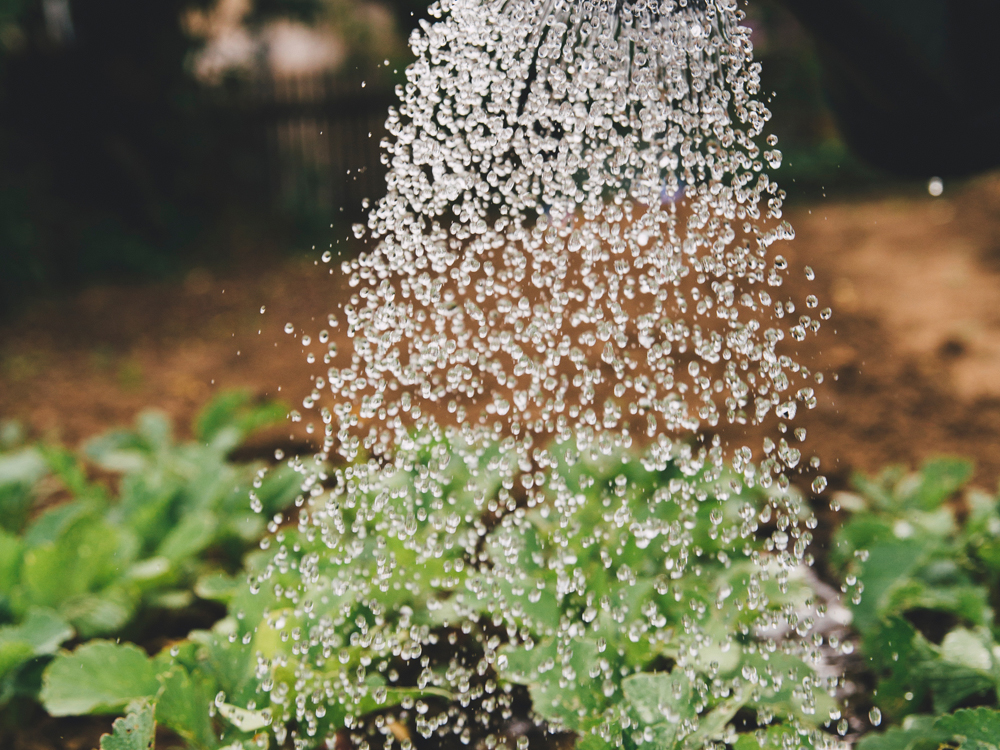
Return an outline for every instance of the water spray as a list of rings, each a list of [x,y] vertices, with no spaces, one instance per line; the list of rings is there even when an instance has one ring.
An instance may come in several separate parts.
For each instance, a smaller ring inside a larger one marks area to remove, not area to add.
[[[830,317],[813,296],[795,302],[780,295],[788,263],[773,247],[795,233],[782,217],[783,194],[770,175],[782,160],[774,138],[763,133],[770,114],[758,97],[760,68],[734,0],[601,2],[444,0],[410,40],[415,56],[387,122],[387,192],[355,232],[367,250],[343,266],[352,290],[329,323],[346,326],[354,351],[328,353],[304,408],[323,424],[324,444],[312,462],[294,462],[307,479],[298,530],[310,541],[283,552],[259,585],[277,585],[285,602],[272,619],[276,632],[300,632],[300,662],[261,668],[270,689],[277,739],[323,737],[360,748],[446,741],[520,748],[560,733],[575,733],[587,747],[708,747],[735,740],[737,713],[750,712],[762,746],[828,747],[840,677],[817,668],[824,658],[813,631],[824,605],[802,594],[814,517],[791,479],[819,462],[802,458],[804,430],[792,427],[798,410],[815,407],[818,376],[796,360],[796,346]],[[757,445],[742,444],[750,427],[764,436]]]

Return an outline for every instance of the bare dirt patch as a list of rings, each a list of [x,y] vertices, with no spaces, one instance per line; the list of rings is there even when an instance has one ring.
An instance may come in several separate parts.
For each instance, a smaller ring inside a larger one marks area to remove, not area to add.
[[[959,454],[977,460],[979,484],[995,485],[1000,471],[1000,175],[947,191],[943,197],[894,196],[802,206],[788,213],[798,238],[780,248],[793,269],[784,292],[798,299],[814,292],[835,311],[818,338],[803,344],[800,353],[810,368],[827,372],[818,407],[795,420],[808,429],[810,449],[822,458],[824,472],[844,479],[853,470],[873,471],[891,462],[914,464],[933,454]],[[194,270],[182,284],[92,288],[72,298],[38,304],[0,327],[0,419],[19,419],[32,435],[73,445],[91,435],[128,422],[143,408],[163,408],[184,431],[195,411],[221,388],[243,387],[297,406],[311,389],[310,375],[323,370],[309,363],[298,336],[284,333],[286,322],[314,333],[351,292],[337,264],[308,260],[272,265],[256,263],[220,277]],[[815,268],[816,281],[806,281],[803,266]]]

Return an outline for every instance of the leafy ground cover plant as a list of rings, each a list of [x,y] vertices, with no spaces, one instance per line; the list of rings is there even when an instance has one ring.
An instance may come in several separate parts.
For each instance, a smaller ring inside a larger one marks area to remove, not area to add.
[[[852,515],[835,536],[829,562],[843,576],[865,665],[858,678],[869,690],[856,698],[870,706],[875,720],[892,726],[882,734],[869,734],[858,743],[859,750],[936,750],[941,746],[983,749],[1000,747],[1000,630],[995,609],[1000,597],[1000,505],[996,496],[966,487],[973,468],[968,461],[940,458],[927,463],[919,472],[909,473],[899,468],[888,469],[876,478],[857,477],[855,493],[840,493],[836,498]]]
[[[579,490],[579,519],[592,533],[566,538],[546,503],[511,502],[491,453],[481,457],[481,471],[451,460],[448,445],[427,439],[421,459],[390,487],[372,487],[363,506],[340,511],[341,527],[327,523],[345,485],[366,475],[352,466],[329,468],[312,487],[298,458],[270,472],[226,462],[226,455],[260,417],[239,396],[205,410],[194,443],[176,445],[156,418],[144,417],[134,430],[105,436],[86,447],[87,460],[122,473],[121,500],[114,504],[65,452],[9,449],[0,463],[4,503],[28,507],[20,493],[53,475],[96,509],[79,517],[136,538],[126,571],[159,559],[170,567],[148,587],[123,574],[83,593],[101,598],[108,589],[133,591],[131,615],[196,595],[225,605],[224,618],[153,654],[115,638],[128,624],[85,630],[91,620],[74,618],[76,590],[44,606],[27,599],[23,573],[33,529],[62,505],[12,524],[3,537],[18,540],[22,568],[4,587],[7,624],[0,633],[7,697],[41,688],[39,699],[53,716],[125,714],[101,742],[102,750],[149,748],[157,725],[183,746],[200,750],[278,747],[375,749],[387,743],[405,748],[516,747],[734,748],[738,750],[807,747],[846,730],[835,698],[838,651],[817,639],[811,652],[788,650],[767,614],[803,610],[825,595],[815,578],[761,574],[751,560],[774,549],[773,498],[761,490],[718,492],[728,479],[674,484],[676,468],[620,460],[553,462],[566,468],[553,479]],[[966,461],[940,459],[911,474],[895,468],[834,498],[850,513],[823,562],[842,579],[863,663],[848,671],[861,690],[848,698],[879,727],[858,742],[859,750],[994,750],[1000,746],[1000,648],[994,610],[1000,579],[1000,511],[996,497],[966,487],[972,468]],[[363,535],[361,521],[394,517],[386,504],[418,496],[424,509],[405,534]],[[238,570],[233,561],[263,532],[267,515],[271,532]],[[432,462],[446,462],[451,486],[428,482]],[[808,554],[802,530],[786,538],[789,554]],[[684,548],[699,550],[697,569],[675,556]],[[274,515],[297,498],[301,507],[290,521]],[[46,544],[81,544],[66,531]],[[622,619],[640,601],[647,603],[641,618]],[[372,570],[386,570],[385,585],[373,584]],[[185,554],[166,554],[183,537]],[[805,529],[816,523],[799,503]],[[402,582],[390,570],[413,571]],[[686,534],[688,545],[665,544]],[[189,512],[201,522],[183,526]]]
[[[791,650],[769,626],[781,611],[804,609],[816,595],[807,581],[762,574],[749,563],[769,545],[771,497],[761,492],[719,492],[718,477],[685,493],[673,466],[644,467],[615,455],[601,461],[557,462],[570,467],[552,479],[580,489],[581,519],[593,532],[568,544],[547,504],[500,504],[501,474],[486,454],[477,472],[458,462],[447,463],[451,487],[428,483],[427,464],[449,460],[448,445],[428,441],[423,458],[390,487],[373,486],[366,502],[337,516],[343,525],[321,523],[339,500],[338,488],[365,475],[348,467],[330,471],[331,493],[313,493],[293,524],[283,527],[247,560],[248,579],[215,577],[213,590],[228,603],[228,617],[151,658],[129,645],[97,640],[57,656],[46,669],[41,699],[52,715],[120,712],[132,705],[149,706],[158,721],[196,748],[291,746],[305,748],[353,746],[361,750],[397,742],[403,748],[524,746],[533,740],[547,746],[576,739],[587,748],[621,747],[692,748],[721,743],[741,749],[812,747],[824,725],[834,732],[832,695],[839,681],[820,675],[823,652]],[[422,498],[405,534],[363,535],[361,522],[394,517],[386,506],[407,496]],[[693,545],[702,562],[675,576],[688,562],[670,557]],[[373,584],[372,570],[410,570],[404,582],[385,574],[384,585]],[[803,555],[807,538],[786,538],[789,554]],[[642,616],[623,619],[626,603],[643,601]],[[454,498],[454,506],[434,503],[440,497]],[[513,564],[519,575],[501,574]]]
[[[41,670],[63,642],[102,636],[124,636],[139,640],[164,612],[186,610],[196,599],[195,581],[213,569],[237,569],[246,547],[264,533],[264,520],[250,509],[247,497],[252,490],[261,510],[272,514],[292,504],[301,484],[292,470],[280,470],[264,475],[259,465],[232,463],[226,455],[254,430],[285,418],[284,408],[272,403],[256,404],[244,393],[226,393],[208,405],[197,419],[192,442],[178,443],[173,440],[169,423],[163,415],[151,411],[140,416],[134,429],[109,433],[88,443],[80,456],[61,448],[42,445],[10,446],[0,456],[0,704],[37,693]],[[59,500],[33,515],[31,508],[44,488],[57,488]],[[93,466],[117,478],[117,493],[87,475]]]

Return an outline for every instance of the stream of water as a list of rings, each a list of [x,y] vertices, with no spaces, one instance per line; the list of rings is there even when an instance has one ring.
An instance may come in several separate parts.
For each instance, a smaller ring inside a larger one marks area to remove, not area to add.
[[[575,733],[583,747],[732,747],[747,726],[756,747],[833,747],[842,677],[825,665],[821,602],[807,585],[812,516],[806,495],[824,490],[817,457],[807,458],[796,414],[817,404],[814,389],[823,379],[796,360],[796,347],[831,316],[813,295],[794,301],[781,291],[789,266],[779,249],[795,232],[782,218],[783,192],[770,176],[781,160],[760,93],[760,70],[735,0],[444,0],[410,40],[415,56],[389,120],[387,193],[354,230],[367,249],[343,267],[352,291],[314,336],[325,345],[336,326],[346,327],[353,351],[327,351],[301,416],[324,434],[320,454],[294,463],[306,477],[299,527],[313,546],[287,552],[298,581],[282,591],[291,609],[274,617],[278,629],[299,621],[303,640],[298,663],[265,666],[279,740],[290,733],[303,748],[334,713],[346,727],[325,740],[357,747],[550,747]],[[791,480],[805,474],[805,493]]]

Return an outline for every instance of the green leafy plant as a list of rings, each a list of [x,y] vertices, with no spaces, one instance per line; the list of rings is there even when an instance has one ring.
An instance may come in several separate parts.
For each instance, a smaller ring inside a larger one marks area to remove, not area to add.
[[[340,506],[346,485],[370,480],[370,463],[309,471],[297,458],[270,472],[226,459],[249,432],[284,416],[275,406],[256,407],[242,394],[225,394],[201,412],[192,443],[176,444],[163,417],[143,415],[134,430],[108,434],[88,443],[81,458],[61,449],[9,447],[0,457],[0,595],[6,624],[0,626],[0,672],[5,698],[36,691],[50,715],[126,714],[101,741],[102,750],[150,749],[156,725],[198,750],[351,744],[361,748],[372,731],[417,744],[438,742],[455,729],[464,743],[514,743],[518,717],[531,719],[536,737],[571,736],[583,750],[646,745],[673,750],[723,743],[736,749],[808,747],[811,730],[835,731],[836,705],[813,668],[820,653],[788,652],[766,634],[768,617],[814,605],[819,592],[808,577],[789,580],[778,568],[753,563],[780,538],[789,555],[804,557],[813,520],[801,499],[792,497],[803,525],[782,532],[771,524],[775,501],[767,492],[730,486],[731,477],[683,478],[671,464],[652,466],[619,454],[595,461],[543,452],[555,470],[545,481],[571,488],[579,505],[573,517],[588,533],[565,535],[550,492],[515,500],[497,447],[482,452],[475,467],[455,460],[449,445],[417,434],[420,459],[383,484],[373,484],[356,507]],[[967,487],[973,468],[966,461],[938,458],[914,474],[892,468],[835,497],[851,515],[835,534],[825,562],[842,581],[871,689],[850,699],[881,720],[859,743],[860,750],[1000,750],[1000,633],[993,610],[1000,594],[1000,505],[994,496]],[[131,643],[116,641],[141,611],[185,606],[194,596],[226,605],[226,617],[151,656]],[[61,487],[70,498],[37,514],[32,505],[41,488]],[[86,474],[89,465],[121,476],[116,498]],[[384,529],[406,515],[405,532],[365,534],[365,523]],[[295,501],[300,506],[289,522],[280,513]],[[58,650],[76,636],[86,640],[72,650]],[[237,562],[258,539],[261,548]]]
[[[913,474],[894,467],[876,478],[856,477],[857,494],[841,493],[837,498],[852,515],[835,536],[829,560],[843,578],[866,666],[876,682],[868,698],[892,728],[882,734],[870,734],[859,743],[860,750],[921,750],[949,743],[965,748],[996,747],[1000,739],[1000,633],[994,609],[1000,581],[1000,510],[997,497],[966,487],[973,470],[969,461],[937,458]]]
[[[185,609],[195,600],[194,583],[212,571],[237,569],[245,549],[263,534],[265,521],[249,507],[251,491],[262,512],[273,514],[290,505],[299,491],[299,476],[287,469],[264,474],[260,465],[234,464],[226,457],[252,430],[283,418],[285,410],[274,404],[254,404],[246,394],[224,394],[205,409],[197,420],[193,442],[174,443],[167,418],[152,411],[139,416],[135,430],[114,432],[89,442],[80,457],[62,448],[35,445],[0,456],[0,598],[0,700],[36,692],[38,667],[69,639],[117,635],[142,636],[136,629],[144,612]],[[29,513],[40,486],[56,487],[62,499],[34,516]],[[119,477],[115,496],[102,484],[87,477],[91,465]]]
[[[118,719],[114,722],[112,734],[102,736],[100,743],[101,750],[152,750],[155,739],[155,724],[153,708],[147,702],[139,702],[125,717]]]
[[[338,507],[337,489],[304,505],[294,524],[277,530],[271,547],[247,558],[248,583],[216,576],[213,590],[228,603],[229,617],[152,658],[111,642],[90,643],[56,657],[45,671],[42,700],[52,715],[117,712],[139,699],[155,707],[157,720],[197,748],[250,747],[292,739],[299,748],[333,746],[339,736],[363,748],[367,731],[392,732],[412,742],[437,740],[457,728],[463,742],[494,742],[509,729],[520,690],[528,695],[533,723],[546,732],[574,733],[586,748],[648,745],[673,750],[722,741],[743,748],[809,747],[808,733],[829,722],[833,703],[811,663],[816,655],[789,652],[754,632],[760,617],[805,606],[814,595],[807,583],[788,580],[776,566],[766,576],[750,562],[776,537],[761,533],[757,522],[770,517],[772,499],[763,492],[722,492],[719,476],[683,482],[673,465],[648,469],[615,455],[601,461],[563,460],[553,479],[579,490],[578,520],[593,533],[575,536],[567,546],[548,501],[518,506],[505,486],[498,451],[484,453],[475,469],[452,459],[448,444],[425,440],[421,461],[371,491],[356,507]],[[405,518],[406,533],[361,534],[362,523]],[[328,472],[336,487],[362,480],[364,473],[350,466]],[[802,556],[807,539],[797,530],[787,554]],[[447,487],[431,479],[430,465],[447,468]],[[420,512],[407,517],[403,498],[414,500]],[[130,679],[116,681],[127,661]],[[633,616],[620,623],[625,603]]]

